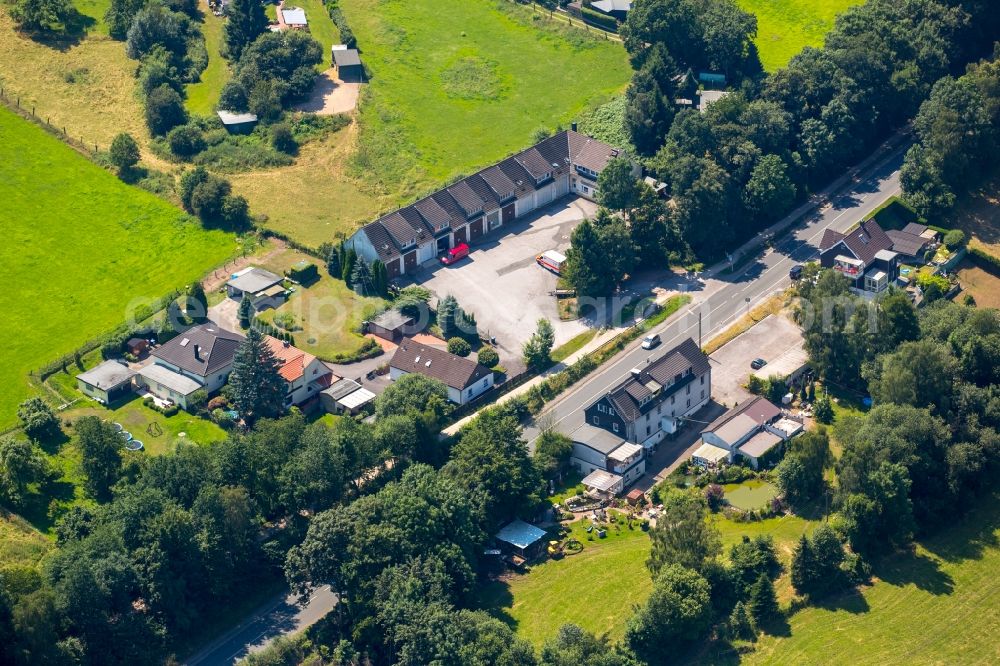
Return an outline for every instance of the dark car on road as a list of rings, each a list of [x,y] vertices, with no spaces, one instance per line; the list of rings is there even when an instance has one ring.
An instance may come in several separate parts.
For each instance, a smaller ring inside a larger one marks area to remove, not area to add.
[[[765,366],[768,363],[764,359],[760,358],[756,358],[750,364],[752,369],[758,370]]]
[[[801,278],[803,270],[803,266],[800,264],[796,264],[789,270],[789,275],[792,280],[797,280]]]

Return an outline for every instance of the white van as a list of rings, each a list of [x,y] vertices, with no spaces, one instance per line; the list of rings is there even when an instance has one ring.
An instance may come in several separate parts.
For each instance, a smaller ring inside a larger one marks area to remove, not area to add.
[[[536,257],[536,262],[543,267],[553,272],[558,275],[561,273],[561,269],[566,260],[566,256],[554,250],[549,250],[544,252]]]

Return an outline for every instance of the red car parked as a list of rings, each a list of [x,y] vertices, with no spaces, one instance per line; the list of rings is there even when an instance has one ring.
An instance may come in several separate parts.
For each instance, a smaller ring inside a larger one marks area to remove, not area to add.
[[[460,243],[460,244],[448,250],[440,260],[442,264],[449,265],[453,264],[465,257],[468,256],[470,249],[468,245],[464,243]]]

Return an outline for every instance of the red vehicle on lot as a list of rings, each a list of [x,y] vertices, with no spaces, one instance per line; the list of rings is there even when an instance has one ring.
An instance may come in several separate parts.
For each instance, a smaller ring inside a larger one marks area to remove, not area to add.
[[[450,265],[469,255],[470,249],[466,243],[460,243],[446,252],[440,259],[441,263],[445,265]]]

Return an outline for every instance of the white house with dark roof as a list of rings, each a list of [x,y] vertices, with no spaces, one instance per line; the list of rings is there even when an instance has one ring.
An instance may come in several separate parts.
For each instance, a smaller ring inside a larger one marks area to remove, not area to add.
[[[137,384],[164,400],[170,400],[186,408],[188,397],[198,389],[211,393],[221,388],[228,379],[236,351],[245,339],[243,335],[222,329],[212,322],[188,329],[149,353],[154,363],[139,370],[136,380]]]
[[[732,408],[717,418],[701,432],[702,445],[727,451],[729,462],[734,462],[737,455],[746,458],[755,469],[779,455],[785,442],[800,432],[803,426],[799,422],[783,416],[781,409],[763,397],[758,396],[748,400]]]
[[[416,373],[441,381],[447,387],[449,400],[454,403],[461,405],[473,400],[492,388],[494,384],[494,375],[492,370],[472,360],[417,342],[409,337],[401,342],[389,364],[390,378],[394,381],[407,374]]]
[[[611,159],[624,156],[617,148],[568,129],[477,173],[458,181],[411,205],[386,215],[358,230],[347,242],[366,261],[381,260],[386,266],[388,277],[393,278],[415,271],[418,266],[461,243],[476,244],[487,234],[498,231],[516,220],[565,196],[572,194],[596,200],[598,176]],[[634,166],[635,177],[639,177],[639,166]]]
[[[648,449],[659,443],[665,436],[675,433],[683,423],[683,419],[695,413],[711,400],[711,369],[707,357],[690,337],[658,358],[632,370],[628,378],[610,390],[585,409],[585,420],[588,425],[605,430],[630,442],[639,444]]]

